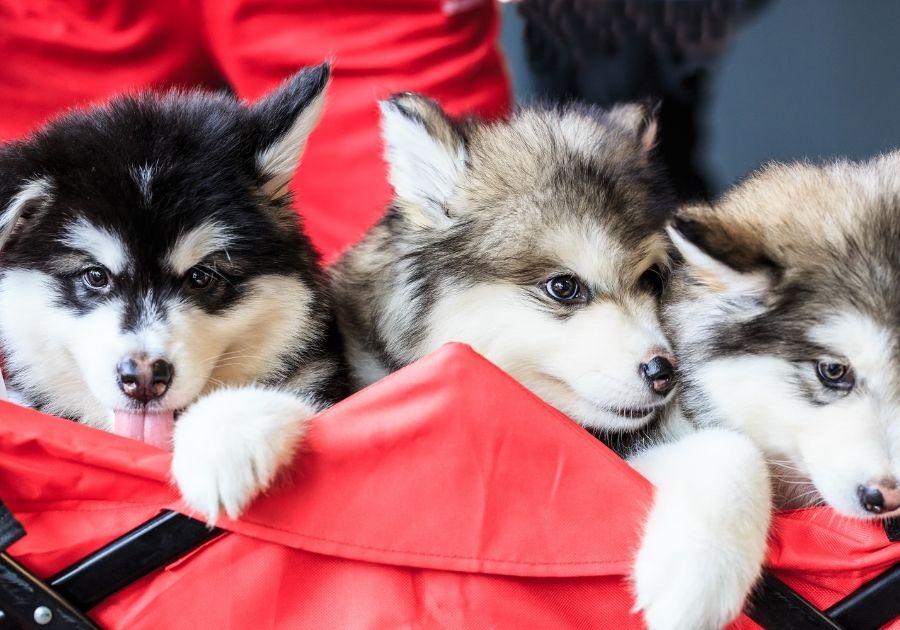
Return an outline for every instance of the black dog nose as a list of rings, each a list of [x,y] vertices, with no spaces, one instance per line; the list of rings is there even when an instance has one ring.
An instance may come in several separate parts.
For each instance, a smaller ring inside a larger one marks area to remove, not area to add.
[[[875,484],[867,486],[860,485],[857,489],[857,492],[861,506],[868,512],[876,514],[891,512],[900,508],[900,491],[895,480],[883,480]]]
[[[884,508],[884,497],[880,490],[876,487],[859,486],[857,490],[861,506],[867,511],[874,513],[881,513]]]
[[[655,356],[645,363],[641,363],[639,367],[641,373],[655,393],[663,395],[668,393],[674,385],[675,369],[671,361],[667,358],[663,356]]]
[[[119,386],[124,394],[142,403],[162,397],[166,392],[172,381],[173,375],[173,366],[168,362],[162,359],[151,360],[144,355],[135,355],[118,362],[117,371]]]

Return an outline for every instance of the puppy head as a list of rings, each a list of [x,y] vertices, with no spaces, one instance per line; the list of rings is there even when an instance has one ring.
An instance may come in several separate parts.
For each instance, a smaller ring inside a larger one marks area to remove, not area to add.
[[[426,306],[430,314],[420,331],[412,320],[403,339],[418,338],[406,351],[410,360],[449,341],[466,341],[539,395],[586,426],[617,431],[636,429],[650,422],[671,391],[674,361],[657,320],[657,304],[668,266],[667,244],[662,229],[671,200],[650,155],[656,130],[652,115],[640,105],[627,105],[608,111],[576,106],[559,109],[525,108],[500,123],[454,122],[433,101],[405,93],[382,104],[386,153],[396,198],[385,224],[393,239],[406,249],[412,276],[402,299]]]
[[[0,148],[0,222],[6,242],[0,254],[0,332],[5,360],[15,388],[44,410],[109,428],[113,412],[169,414],[190,404],[206,389],[225,383],[239,383],[271,376],[285,347],[303,347],[321,326],[315,311],[319,282],[316,257],[290,209],[287,188],[308,137],[322,109],[329,68],[322,66],[303,70],[251,107],[230,97],[196,92],[139,95],[114,99],[107,105],[63,115],[24,141]]]
[[[674,301],[666,311],[686,375],[686,405],[702,418],[721,420],[751,435],[768,453],[779,475],[789,478],[787,503],[807,504],[821,499],[845,514],[860,517],[882,516],[900,511],[900,293],[900,177],[900,155],[895,153],[863,164],[842,162],[820,167],[808,165],[771,166],[750,178],[713,207],[699,206],[680,210],[671,235],[687,264],[673,286]]]

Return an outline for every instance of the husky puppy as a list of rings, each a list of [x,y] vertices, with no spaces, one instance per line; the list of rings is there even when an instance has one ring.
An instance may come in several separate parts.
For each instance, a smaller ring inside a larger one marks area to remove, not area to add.
[[[430,101],[406,93],[382,104],[385,141],[396,198],[383,220],[332,268],[337,312],[357,384],[363,386],[453,340],[464,340],[549,402],[589,428],[631,431],[655,421],[670,399],[674,381],[674,360],[657,318],[657,306],[669,265],[664,225],[672,203],[647,152],[656,128],[639,105],[622,107],[607,113],[575,109],[559,112],[524,109],[509,124],[456,126]],[[597,327],[598,320],[616,324]]]
[[[884,518],[900,514],[900,153],[895,152],[863,163],[768,165],[711,207],[700,205],[682,209],[670,233],[687,264],[674,282],[668,321],[682,361],[685,411],[702,425],[723,425],[742,431],[765,451],[777,480],[776,497],[780,506],[795,507],[826,503],[842,514],[858,518]]]
[[[722,430],[688,434],[676,444],[650,445],[687,430],[671,406],[676,362],[657,315],[670,261],[664,226],[673,205],[651,154],[657,126],[644,107],[624,104],[609,111],[574,106],[558,109],[524,108],[503,123],[454,122],[433,102],[413,94],[402,94],[382,103],[386,155],[396,198],[381,222],[334,266],[331,273],[338,319],[357,386],[365,385],[453,340],[468,343],[523,384],[626,455],[659,489],[635,566],[634,579],[638,604],[652,628],[717,628],[737,615],[760,569],[768,524],[766,469],[761,455],[745,437]],[[696,470],[706,451],[719,452],[723,471]],[[748,483],[763,490],[742,502],[732,501]],[[757,517],[752,502],[764,504]]]
[[[46,412],[171,449],[174,437],[173,476],[188,504],[214,522],[222,506],[232,517],[271,482],[303,434],[306,419],[344,394],[346,375],[336,329],[315,254],[291,210],[288,186],[306,141],[322,109],[330,69],[322,66],[303,70],[255,105],[247,106],[226,95],[175,92],[116,98],[106,105],[63,115],[24,141],[0,147],[0,221],[6,238],[0,257],[0,345],[14,399]]]

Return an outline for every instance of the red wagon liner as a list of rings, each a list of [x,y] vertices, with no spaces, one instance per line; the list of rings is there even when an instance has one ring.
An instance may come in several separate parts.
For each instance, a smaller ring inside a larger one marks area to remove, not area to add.
[[[242,520],[219,523],[227,531],[102,601],[88,615],[105,628],[226,628],[641,628],[641,618],[629,612],[634,602],[626,578],[653,492],[651,485],[594,438],[467,347],[453,344],[340,403],[317,419],[305,450],[298,455],[288,482],[254,504]],[[8,553],[40,576],[48,577],[166,509],[184,510],[167,478],[171,455],[149,446],[7,404],[0,405],[0,496],[28,532]],[[768,564],[773,575],[819,609],[826,609],[900,563],[900,545],[890,541],[883,525],[842,519],[824,507],[783,513],[776,518]],[[756,627],[745,616],[734,627]]]

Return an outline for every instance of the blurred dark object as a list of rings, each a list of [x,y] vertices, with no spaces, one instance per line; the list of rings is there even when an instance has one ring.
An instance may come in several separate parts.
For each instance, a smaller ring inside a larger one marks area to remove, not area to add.
[[[624,100],[649,100],[659,102],[660,134],[658,151],[672,178],[680,198],[686,200],[709,197],[710,187],[699,157],[699,148],[703,140],[703,120],[710,67],[729,42],[738,24],[764,5],[769,0],[523,0],[518,6],[525,23],[525,39],[528,61],[534,73],[538,91],[542,96],[556,100],[583,100],[605,106]]]

